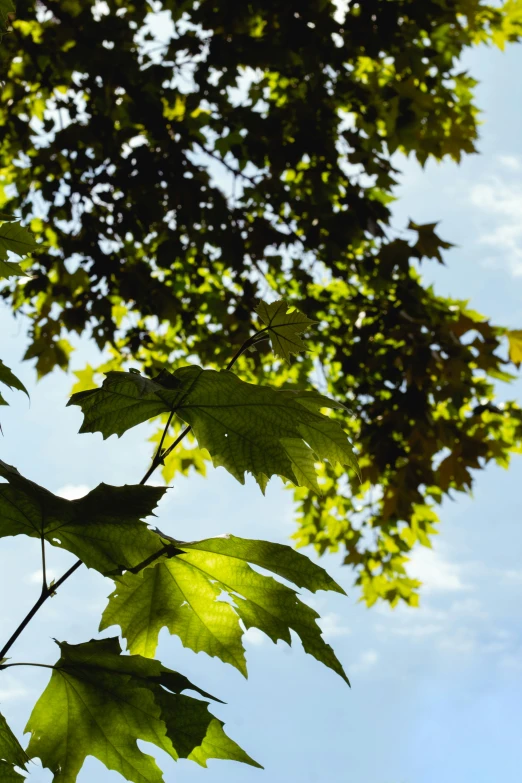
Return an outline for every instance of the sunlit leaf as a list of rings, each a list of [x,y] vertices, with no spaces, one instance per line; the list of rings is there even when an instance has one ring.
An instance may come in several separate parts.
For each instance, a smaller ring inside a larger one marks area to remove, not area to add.
[[[37,244],[32,234],[17,222],[0,222],[0,278],[6,278],[16,275],[23,275],[24,272],[17,262],[8,261],[8,251],[23,258],[36,248]]]
[[[358,470],[356,460],[347,437],[338,421],[321,414],[321,408],[343,409],[342,405],[315,392],[305,391],[276,390],[243,382],[231,372],[219,372],[188,365],[170,374],[165,372],[152,381],[136,373],[109,373],[101,388],[72,395],[69,404],[81,406],[84,416],[81,432],[101,431],[104,437],[121,433],[138,423],[168,410],[175,410],[178,417],[190,424],[200,447],[208,450],[215,467],[223,466],[243,484],[245,472],[251,472],[264,491],[267,478],[277,474],[295,483],[319,490],[313,468],[314,460],[328,460]]]
[[[13,467],[0,461],[0,474],[8,483],[0,483],[0,537],[23,534],[38,538],[42,536],[51,544],[66,549],[79,557],[87,566],[106,574],[114,574],[135,566],[161,549],[161,542],[142,520],[151,515],[166,490],[162,488],[130,485],[117,487],[101,484],[81,499],[69,500],[56,496],[44,488],[25,478]]]
[[[243,539],[227,536],[187,543],[170,540],[182,554],[163,558],[154,565],[136,574],[127,573],[116,580],[116,588],[104,613],[100,629],[119,624],[131,652],[151,656],[155,653],[160,630],[164,627],[180,637],[183,644],[196,652],[205,652],[233,665],[246,675],[246,666],[240,619],[246,628],[256,627],[276,642],[280,639],[291,644],[291,629],[297,633],[306,651],[349,682],[331,647],[323,639],[317,621],[319,614],[299,600],[295,591],[275,580],[252,569],[249,563],[259,566],[312,591],[323,590],[343,591],[324,570],[287,546],[260,541]],[[221,600],[222,593],[228,594],[229,601]]]
[[[0,383],[5,384],[8,388],[13,389],[13,388],[24,392],[28,397],[29,395],[27,390],[24,385],[4,363],[0,360]]]
[[[298,353],[306,350],[306,346],[301,337],[315,322],[296,309],[289,313],[290,305],[286,302],[281,300],[270,304],[263,301],[257,306],[256,311],[260,319],[267,327],[274,353],[284,359],[289,360],[292,353]]]
[[[15,6],[13,0],[0,0],[0,43],[3,35],[7,30],[8,15],[14,14],[15,10]]]
[[[14,769],[15,766],[24,770],[29,759],[26,753],[23,749],[8,725],[4,716],[0,712],[0,781],[7,783],[20,783],[26,779]]]
[[[519,367],[522,362],[522,330],[512,330],[507,332],[507,335],[509,343],[509,357],[511,361]]]
[[[61,657],[54,667],[50,682],[34,708],[26,728],[32,734],[27,753],[32,758],[38,757],[54,774],[54,783],[74,783],[87,756],[94,756],[109,769],[117,771],[132,783],[163,783],[163,776],[155,761],[137,746],[138,739],[152,743],[175,759],[192,757],[203,765],[211,757],[230,758],[259,766],[223,732],[221,723],[208,712],[207,703],[181,694],[181,690],[194,687],[183,677],[164,667],[157,661],[136,656],[122,656],[118,640],[113,638],[76,645],[60,643]],[[213,753],[212,738],[218,734],[218,755]]]

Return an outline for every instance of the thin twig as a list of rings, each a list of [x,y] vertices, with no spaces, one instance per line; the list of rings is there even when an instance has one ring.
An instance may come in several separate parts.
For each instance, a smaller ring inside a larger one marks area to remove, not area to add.
[[[42,595],[46,593],[48,589],[47,581],[46,566],[45,540],[42,532],[41,541],[42,567],[43,580],[42,587]]]
[[[55,669],[56,667],[52,665],[47,665],[38,663],[26,662],[16,662],[14,663],[0,664],[0,670],[9,668],[17,666],[26,666],[44,668],[51,669]]]
[[[0,652],[0,660],[4,658],[11,647],[37,612],[49,597],[53,595],[56,590],[83,564],[81,560],[78,560],[51,588],[47,587],[42,593],[32,608],[9,639]]]

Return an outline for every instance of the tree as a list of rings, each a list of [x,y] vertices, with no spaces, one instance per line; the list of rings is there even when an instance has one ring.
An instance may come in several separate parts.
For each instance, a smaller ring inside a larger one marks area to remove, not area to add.
[[[363,477],[345,482],[333,467],[323,467],[321,498],[304,488],[297,489],[298,545],[313,543],[320,552],[344,548],[368,605],[378,600],[417,602],[416,584],[404,568],[411,547],[428,543],[438,521],[434,506],[452,491],[468,491],[476,471],[493,459],[506,466],[511,452],[521,447],[522,413],[514,402],[496,405],[493,381],[510,379],[502,353],[503,329],[469,309],[467,303],[441,298],[421,282],[419,261],[441,261],[448,244],[437,235],[435,225],[410,224],[404,237],[391,238],[389,206],[397,173],[389,157],[398,150],[424,161],[473,153],[477,132],[473,77],[458,66],[462,51],[481,42],[502,46],[519,38],[522,27],[522,3],[509,0],[497,8],[478,0],[370,0],[341,7],[328,0],[302,2],[160,2],[152,6],[143,1],[21,0],[10,34],[3,37],[0,58],[4,84],[0,100],[1,208],[27,219],[45,249],[27,267],[32,280],[4,287],[4,297],[32,320],[27,359],[35,359],[39,375],[70,364],[68,334],[89,334],[111,357],[99,367],[81,370],[77,390],[88,387],[103,372],[137,365],[148,376],[176,368],[189,352],[206,366],[222,366],[226,345],[238,349],[248,337],[252,310],[271,289],[319,324],[308,342],[309,356],[284,365],[260,344],[237,362],[242,378],[305,388],[312,380],[354,412],[350,432]],[[187,447],[165,464],[165,475],[205,468],[205,453]]]
[[[146,524],[166,490],[145,484],[190,430],[212,460],[244,484],[246,472],[253,475],[263,492],[272,475],[319,492],[315,466],[319,459],[360,471],[347,437],[339,423],[323,412],[343,406],[313,390],[284,390],[246,383],[231,371],[244,351],[267,337],[279,357],[301,348],[302,315],[281,304],[261,303],[259,310],[268,325],[250,335],[221,372],[191,364],[147,378],[136,371],[108,373],[102,387],[75,393],[68,403],[79,406],[85,419],[79,432],[101,432],[105,438],[167,413],[162,439],[139,485],[111,486],[103,483],[78,500],[57,497],[0,459],[0,539],[23,534],[41,542],[42,589],[36,602],[0,650],[0,672],[14,666],[37,666],[52,670],[50,681],[32,711],[26,729],[32,736],[25,751],[0,713],[0,771],[2,781],[19,783],[30,759],[38,757],[53,774],[55,783],[74,783],[87,757],[92,755],[133,783],[163,783],[163,776],[154,759],[137,746],[138,739],[152,743],[176,760],[183,757],[204,766],[210,757],[261,766],[224,733],[223,724],[208,711],[209,702],[184,694],[188,689],[209,700],[218,700],[154,658],[161,629],[165,627],[190,649],[220,658],[247,676],[243,635],[250,627],[291,645],[291,630],[299,636],[305,651],[337,673],[349,685],[344,669],[316,623],[320,615],[299,599],[295,590],[257,570],[256,566],[307,590],[345,592],[321,567],[284,545],[226,535],[199,541],[184,542]],[[74,644],[57,642],[61,655],[54,665],[8,659],[7,655],[39,610],[84,565],[116,583],[98,630],[119,626],[129,654],[124,656],[118,636]],[[0,250],[23,256],[32,236],[15,221],[0,225]],[[48,582],[46,551],[49,546],[61,547],[79,559],[58,579]],[[28,393],[18,378],[0,360],[0,384]],[[187,425],[181,435],[167,446],[168,429],[175,419]],[[0,272],[11,276],[23,274],[19,262],[8,261]],[[278,326],[270,325],[277,311]]]

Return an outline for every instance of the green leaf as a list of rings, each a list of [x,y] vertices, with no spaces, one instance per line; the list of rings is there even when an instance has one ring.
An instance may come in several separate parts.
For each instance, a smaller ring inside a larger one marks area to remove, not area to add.
[[[267,326],[273,350],[275,354],[288,361],[292,353],[298,353],[307,349],[300,336],[317,322],[312,320],[296,309],[289,313],[290,305],[285,301],[281,300],[270,304],[263,301],[257,306],[256,311],[263,323]]]
[[[67,500],[59,497],[22,476],[15,468],[0,461],[0,473],[9,483],[0,484],[0,537],[24,534],[39,538],[44,537],[50,544],[66,549],[78,557],[89,567],[97,570],[104,574],[114,574],[135,566],[161,549],[161,540],[141,519],[150,516],[164,493],[164,488],[132,485],[117,487],[101,484],[82,498],[75,500]]]
[[[131,652],[151,656],[155,654],[160,628],[167,627],[171,633],[179,636],[183,644],[196,652],[204,652],[236,667],[246,676],[247,672],[240,619],[247,629],[253,626],[264,632],[276,643],[279,639],[291,644],[290,630],[294,630],[302,641],[305,651],[348,680],[332,649],[322,638],[315,611],[299,600],[295,591],[275,580],[252,569],[250,562],[312,591],[325,590],[344,592],[324,570],[287,546],[260,541],[242,539],[229,535],[186,544],[162,535],[182,552],[178,556],[164,558],[137,574],[128,573],[116,579],[116,588],[103,615],[100,630],[119,624]],[[229,596],[227,602],[221,599],[222,592]]]
[[[325,460],[358,470],[357,462],[347,437],[339,423],[321,413],[322,408],[344,409],[342,405],[315,392],[280,390],[245,383],[229,371],[204,370],[196,366],[186,366],[171,374],[164,372],[153,381],[134,373],[109,373],[101,388],[75,394],[68,403],[82,407],[85,416],[80,432],[101,431],[104,437],[123,432],[138,423],[158,414],[174,410],[181,419],[191,425],[199,446],[208,450],[215,467],[223,466],[243,484],[245,472],[251,472],[264,492],[267,480],[275,473],[295,483],[320,491],[316,480],[315,461]]]
[[[23,749],[8,725],[4,717],[0,712],[0,780],[3,783],[19,783],[26,779],[14,769],[15,766],[20,768],[25,769],[29,758]]]
[[[15,6],[12,0],[0,0],[0,41],[3,34],[7,32],[7,27],[8,15],[15,12]]]
[[[6,762],[0,760],[0,780],[4,783],[22,783],[27,780],[27,779],[14,769],[14,767]]]
[[[31,233],[17,222],[0,223],[0,278],[7,278],[14,275],[21,275],[25,274],[18,263],[7,260],[9,251],[21,257],[23,257],[38,247]]]
[[[118,640],[113,638],[74,645],[59,643],[61,656],[54,669],[50,682],[34,708],[26,728],[32,734],[27,753],[32,758],[38,757],[54,774],[54,783],[74,783],[87,756],[91,755],[133,783],[163,783],[163,777],[153,758],[139,750],[137,740],[149,741],[166,752],[174,759],[196,755],[193,759],[204,765],[207,759],[214,756],[210,742],[216,732],[219,738],[218,750],[224,749],[225,758],[237,758],[254,766],[259,766],[224,734],[221,723],[208,712],[207,703],[179,694],[180,690],[193,686],[183,677],[161,665],[158,661],[136,656],[122,656]]]
[[[0,360],[0,383],[3,383],[11,389],[16,389],[22,391],[29,397],[28,391],[24,385],[4,363]]]
[[[512,330],[507,332],[507,335],[509,343],[509,358],[518,368],[522,362],[522,330]]]
[[[120,436],[127,430],[136,425],[172,409],[178,398],[177,392],[167,389],[155,380],[148,379],[135,372],[109,372],[101,388],[78,392],[71,396],[68,405],[79,405],[85,416],[80,432],[101,432],[104,439],[113,434]]]

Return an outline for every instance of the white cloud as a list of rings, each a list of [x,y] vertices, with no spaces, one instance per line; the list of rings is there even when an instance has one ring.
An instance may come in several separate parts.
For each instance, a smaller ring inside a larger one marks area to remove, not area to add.
[[[476,618],[484,618],[488,617],[488,613],[483,608],[480,601],[471,598],[454,602],[450,607],[450,611],[457,614],[469,616]]]
[[[25,698],[29,696],[31,692],[21,683],[15,678],[3,672],[0,693],[0,703],[4,702],[17,700]]]
[[[513,276],[522,276],[522,186],[495,177],[484,183],[476,184],[471,191],[471,203],[484,213],[484,220],[492,223],[491,227],[479,236],[479,241],[494,248],[495,254],[488,259],[488,263],[496,266],[502,263],[506,263]]]
[[[474,633],[468,628],[452,628],[450,633],[449,633],[442,638],[439,643],[439,648],[447,651],[451,653],[464,654],[468,654],[474,651],[476,647],[476,642]]]
[[[257,628],[252,627],[247,630],[243,636],[244,643],[249,644],[255,646],[259,646],[264,644],[268,640],[265,634]]]
[[[373,650],[369,650],[361,654],[357,662],[350,667],[350,672],[355,673],[360,673],[365,672],[372,668],[377,662],[379,657],[377,652]]]
[[[506,669],[510,671],[518,671],[522,670],[522,650],[519,650],[514,653],[504,654],[500,659],[499,664],[501,668]]]
[[[347,626],[343,625],[341,617],[337,614],[333,613],[329,613],[319,619],[318,622],[322,631],[322,635],[326,638],[332,638],[346,636],[352,632]]]
[[[506,642],[498,641],[491,641],[493,642],[488,642],[482,645],[481,651],[487,654],[497,654],[503,652],[508,648],[508,644]]]
[[[86,495],[90,491],[90,487],[86,485],[73,485],[69,484],[60,488],[55,494],[65,499],[70,500],[78,499]]]
[[[460,591],[470,589],[462,581],[460,573],[461,569],[458,565],[445,560],[439,551],[419,546],[413,553],[408,564],[408,573],[415,579],[420,580],[423,584],[422,590],[426,593],[434,592]]]
[[[444,629],[443,625],[431,624],[410,624],[412,625],[387,629],[388,634],[391,631],[395,635],[413,638],[418,638],[441,633]]]
[[[43,578],[43,572],[41,569],[33,572],[27,577],[26,581],[37,584],[42,584]],[[47,569],[46,574],[48,583],[57,578],[57,574],[51,569]]]
[[[497,158],[498,162],[504,167],[510,170],[514,171],[518,171],[522,170],[522,162],[520,158],[516,156],[510,155],[498,155]]]
[[[509,584],[522,585],[522,570],[509,570],[502,573],[503,580]]]

